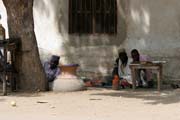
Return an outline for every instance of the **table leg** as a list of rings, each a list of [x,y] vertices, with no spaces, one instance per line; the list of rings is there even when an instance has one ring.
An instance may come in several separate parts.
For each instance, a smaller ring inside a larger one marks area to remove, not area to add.
[[[6,84],[6,75],[4,71],[3,75],[2,80],[3,78],[3,95],[7,95]]]
[[[5,47],[4,50],[4,66],[5,66],[3,74],[3,95],[7,95],[7,91],[6,80],[6,74],[7,76],[6,72],[6,68],[7,56],[7,51]]]
[[[160,78],[159,83],[159,90],[160,92],[162,81],[162,72],[163,74],[162,64],[160,67],[160,73],[159,80]]]
[[[133,89],[134,91],[136,87],[136,80],[135,76],[136,78],[135,69],[133,68],[131,68],[132,83]]]
[[[161,72],[160,71],[162,70],[159,69],[157,73],[157,90],[160,91],[160,81],[161,77],[159,76],[161,76]]]

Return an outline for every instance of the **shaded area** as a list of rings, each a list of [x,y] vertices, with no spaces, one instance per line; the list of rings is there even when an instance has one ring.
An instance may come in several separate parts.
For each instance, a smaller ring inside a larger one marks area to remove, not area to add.
[[[7,100],[2,98],[1,97],[0,102],[3,102]]]
[[[93,77],[93,76],[97,78],[104,75],[111,74],[115,58],[117,55],[117,50],[121,44],[125,41],[127,34],[126,30],[127,28],[126,20],[122,14],[123,11],[125,15],[125,9],[126,8],[121,6],[125,6],[125,5],[118,2],[118,7],[119,8],[123,7],[120,9],[121,13],[118,8],[118,10],[118,24],[117,28],[118,30],[117,35],[99,34],[67,34],[69,33],[68,28],[68,2],[66,1],[59,1],[59,3],[55,3],[61,6],[55,6],[56,14],[56,18],[58,22],[58,29],[63,39],[62,48],[64,52],[62,56],[63,56],[65,61],[68,63],[76,63],[80,64],[79,74],[83,76],[85,75],[89,77]]]
[[[7,96],[10,97],[39,97],[43,95],[39,92],[30,92],[18,91],[14,92],[16,91],[11,91],[9,87],[7,89]],[[0,87],[0,96],[5,97],[3,94],[2,89],[2,87]],[[2,101],[2,102],[6,100],[3,98],[2,99],[1,97],[0,102]]]
[[[46,0],[38,1],[40,0],[35,0],[34,4],[35,22],[35,28],[37,38],[39,45],[39,49],[41,53],[41,57],[42,61],[43,61],[53,54],[57,54],[61,56],[61,64],[69,64],[78,63],[80,66],[78,72],[80,76],[93,77],[98,78],[102,76],[110,75],[112,71],[115,60],[118,54],[118,49],[125,40],[127,36],[127,25],[126,16],[127,4],[126,0],[117,1],[118,7],[118,13],[117,17],[118,25],[117,27],[118,31],[116,35],[100,34],[69,34],[68,27],[68,20],[69,22],[68,13],[69,13],[68,8],[68,0],[53,0],[55,1]]]
[[[19,97],[39,97],[43,95],[39,92],[12,92],[7,95],[10,97],[16,97],[14,98]]]
[[[156,22],[158,17],[154,17],[159,15],[160,11],[154,4],[152,1],[144,1],[140,0],[136,1],[124,0],[117,0],[118,8],[118,21],[118,30],[117,35],[97,34],[69,34],[68,27],[69,20],[68,15],[68,0],[53,0],[55,1],[46,0],[38,1],[40,0],[35,0],[35,11],[38,11],[37,20],[39,26],[34,26],[42,29],[37,29],[41,35],[36,34],[38,39],[36,39],[42,43],[41,49],[41,58],[46,59],[53,54],[57,54],[61,56],[61,64],[67,64],[78,63],[80,66],[79,72],[80,76],[92,77],[93,76],[97,78],[111,74],[114,62],[117,56],[118,48],[123,47],[127,48],[129,57],[130,49],[137,48],[142,54],[146,54],[150,56],[155,60],[165,60],[169,62],[164,65],[165,74],[168,78],[172,77],[174,79],[179,77],[179,73],[172,70],[176,69],[179,62],[177,57],[179,57],[178,52],[172,52],[174,51],[167,52],[163,52],[166,45],[164,47],[164,39],[160,32],[166,33],[170,29],[162,29],[160,25],[158,25],[162,22]],[[169,48],[172,48],[174,45],[172,41],[172,46],[167,40]],[[172,56],[172,53],[175,54],[176,53],[176,56]],[[157,3],[160,4],[160,2]],[[179,51],[179,49],[176,50]]]
[[[174,90],[165,90],[161,92],[156,91],[152,89],[145,90],[143,89],[137,89],[137,90],[133,92],[132,90],[124,90],[112,92],[107,93],[103,93],[91,94],[93,96],[103,96],[120,97],[128,98],[132,99],[130,98],[140,99],[144,100],[144,103],[147,104],[155,105],[158,104],[171,104],[180,102],[180,89],[176,90],[172,91]]]

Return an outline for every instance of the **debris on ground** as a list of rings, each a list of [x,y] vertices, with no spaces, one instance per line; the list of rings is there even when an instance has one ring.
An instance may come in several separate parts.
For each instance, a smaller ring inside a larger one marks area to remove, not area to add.
[[[101,100],[103,99],[95,98],[91,98],[91,99],[88,100]]]
[[[52,108],[52,109],[56,107],[51,105],[50,108]]]
[[[101,87],[105,85],[105,84],[102,80],[97,79],[93,80],[85,81],[85,86],[88,87]]]
[[[37,103],[49,103],[46,101],[37,101]]]
[[[10,103],[12,107],[15,107],[16,106],[16,102],[15,101],[11,101],[11,103]]]

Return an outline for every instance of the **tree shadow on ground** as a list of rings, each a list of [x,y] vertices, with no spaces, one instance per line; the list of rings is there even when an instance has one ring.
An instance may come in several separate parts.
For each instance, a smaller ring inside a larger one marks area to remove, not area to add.
[[[7,100],[3,98],[2,98],[1,97],[0,102],[3,102]]]
[[[12,97],[38,97],[42,96],[41,92],[8,92],[7,96]],[[1,98],[0,100],[1,102]]]
[[[16,91],[12,91],[10,87],[7,87],[7,96],[14,97],[37,97],[42,96],[41,92],[37,91],[33,92],[29,91],[22,91],[20,90]],[[4,94],[3,96],[3,91],[2,84],[0,84],[0,96],[2,96],[3,98]],[[0,101],[1,103],[1,98]]]
[[[107,93],[102,93],[90,94],[93,95],[106,96],[119,97],[128,98],[132,99],[130,98],[140,99],[144,100],[144,103],[147,104],[155,105],[158,104],[172,104],[180,102],[180,89],[172,90],[173,89],[164,90],[159,92],[154,89],[147,89],[149,90],[142,89],[138,89],[134,91],[127,89],[129,90],[125,90],[115,91],[114,92],[110,91],[109,93],[105,92]]]

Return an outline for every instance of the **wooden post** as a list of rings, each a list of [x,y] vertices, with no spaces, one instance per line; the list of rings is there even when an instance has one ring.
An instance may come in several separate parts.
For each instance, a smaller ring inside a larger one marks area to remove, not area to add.
[[[157,90],[160,91],[160,69],[158,69],[157,76]]]
[[[159,75],[158,82],[158,90],[159,92],[161,88],[162,78],[162,70],[163,72],[162,68],[162,64],[160,64],[159,68],[158,77]]]
[[[7,46],[5,44],[4,49],[4,64],[5,68],[4,66],[3,77],[3,95],[7,95],[7,90],[6,81],[7,83],[6,78],[7,76],[5,75],[7,75],[6,70],[7,54],[7,49],[6,48]]]

